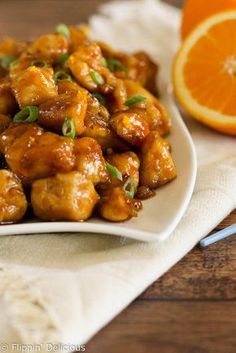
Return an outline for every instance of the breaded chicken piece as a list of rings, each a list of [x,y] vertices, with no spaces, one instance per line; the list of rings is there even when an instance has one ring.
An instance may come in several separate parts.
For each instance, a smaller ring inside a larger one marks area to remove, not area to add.
[[[109,221],[116,222],[121,222],[137,216],[137,211],[138,211],[135,200],[129,198],[125,193],[122,187],[114,187],[108,189],[104,191],[101,197],[98,207],[98,211],[100,216],[105,219]]]
[[[29,128],[11,143],[5,150],[5,159],[10,169],[22,180],[24,184],[28,184],[37,179],[54,175],[60,172],[68,172],[72,170],[74,166],[73,140],[67,137],[60,136],[49,132],[44,132],[36,127],[32,127],[32,129]],[[7,137],[7,129],[3,135]],[[0,139],[4,139],[2,135]]]
[[[110,121],[111,126],[118,136],[124,140],[132,145],[139,147],[143,142],[149,133],[150,132],[149,127],[147,121],[143,118],[141,114],[131,108],[123,112],[119,112],[113,115]]]
[[[137,188],[139,181],[139,172],[140,162],[138,157],[134,152],[128,151],[130,152],[120,153],[115,153],[110,155],[106,157],[107,161],[121,173],[124,181],[128,179],[130,176],[133,180],[136,188]],[[121,181],[115,176],[111,174],[110,176],[111,180],[111,185],[116,186],[123,184],[123,182]]]
[[[39,125],[33,124],[12,124],[9,128],[4,131],[0,136],[0,151],[2,154],[6,154],[8,150],[9,147],[19,138],[23,135],[34,138],[43,134],[43,129],[38,126]]]
[[[42,104],[44,102],[49,99],[53,98],[57,96],[57,89],[54,78],[54,74],[53,69],[49,68],[42,68],[34,66],[29,66],[26,70],[19,73],[12,82],[12,87],[17,101],[20,107],[22,107]]]
[[[87,137],[91,137],[95,139],[101,146],[103,150],[110,148],[117,150],[127,150],[127,144],[119,138],[111,128],[109,123],[110,115],[108,111],[104,106],[99,103],[97,99],[90,95],[88,98],[88,105],[86,114],[85,119],[85,124],[86,128],[83,134],[83,136]]]
[[[5,170],[0,170],[0,223],[11,223],[16,222],[22,219],[27,209],[27,201],[21,184],[11,171]]]
[[[85,130],[84,121],[87,109],[87,96],[88,94],[86,90],[81,88],[78,85],[77,90],[72,90],[66,93],[62,93],[55,97],[48,100],[39,106],[39,115],[38,124],[48,129],[56,132],[61,133],[64,121],[68,118],[72,119],[75,125],[76,135],[77,136],[81,135]]]
[[[147,99],[135,105],[133,108],[141,108],[137,112],[147,121],[150,131],[158,131],[161,135],[165,135],[169,133],[171,125],[170,118],[166,110],[159,100],[155,97],[138,83],[134,81],[130,80],[124,80],[128,98],[132,98],[134,96],[142,96]]]
[[[152,60],[149,55],[142,51],[129,55],[122,52],[116,50],[103,42],[98,42],[104,56],[107,60],[108,64],[115,76],[122,79],[130,79],[138,82],[143,86],[154,94],[156,94],[156,82],[158,67]]]
[[[109,178],[109,174],[106,167],[106,163],[102,153],[102,149],[95,139],[87,137],[84,137],[74,141],[75,147],[74,146],[75,160],[75,169],[85,176],[95,184],[102,183],[106,182]]]
[[[79,27],[79,28],[75,26],[69,26],[70,35],[69,38],[69,51],[72,52],[76,51],[80,45],[88,44],[90,41],[88,38],[87,33],[88,35],[88,27],[84,25],[83,25]]]
[[[29,47],[27,52],[33,57],[37,58],[37,60],[42,60],[47,61],[54,64],[59,63],[62,55],[68,52],[68,45],[69,47],[68,39],[64,36],[60,34],[47,34],[39,37],[34,41],[30,47]]]
[[[151,188],[156,188],[161,186],[173,180],[176,176],[176,168],[170,153],[169,144],[160,136],[158,132],[152,131],[148,136],[142,145],[140,161],[141,162],[140,173],[140,183]]]
[[[56,176],[35,181],[32,186],[31,196],[31,200],[34,213],[36,216],[44,220],[57,221],[83,221],[89,218],[92,214],[94,208],[99,199],[99,197],[95,190],[92,182],[79,172],[70,172],[72,173],[58,174]]]
[[[79,84],[91,91],[94,91],[98,89],[99,84],[94,81],[93,77],[93,73],[97,74],[102,64],[102,53],[100,47],[95,43],[90,43],[92,44],[87,44],[79,46],[77,50],[70,56],[67,62],[67,65],[76,79]],[[105,82],[101,83],[101,85]]]
[[[7,55],[13,57],[11,58],[16,58],[27,48],[27,44],[25,41],[13,39],[14,38],[6,38],[1,41],[0,42],[0,58],[2,58]]]

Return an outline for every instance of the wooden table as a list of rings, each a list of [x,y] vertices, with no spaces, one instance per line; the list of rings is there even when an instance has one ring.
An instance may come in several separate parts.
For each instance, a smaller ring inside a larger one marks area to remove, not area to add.
[[[154,284],[87,344],[87,353],[118,353],[122,352],[133,353],[236,353],[236,237],[211,247],[203,251],[197,247],[176,266]],[[22,37],[29,35],[29,29],[32,36],[52,29],[58,22],[75,23],[86,20],[104,0],[0,0],[0,34],[7,34]],[[219,229],[236,222],[236,211],[217,228]],[[168,0],[169,3],[181,6],[182,0]]]

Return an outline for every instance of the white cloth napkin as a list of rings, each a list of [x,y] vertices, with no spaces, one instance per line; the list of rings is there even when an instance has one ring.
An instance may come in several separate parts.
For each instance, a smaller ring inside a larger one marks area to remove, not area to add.
[[[187,212],[178,227],[167,241],[160,244],[149,244],[132,241],[124,241],[119,238],[108,235],[71,234],[4,236],[0,240],[0,342],[8,344],[8,351],[17,351],[10,348],[12,343],[36,344],[43,343],[42,351],[47,352],[46,343],[83,344],[122,310],[146,288],[190,251],[201,238],[207,234],[236,207],[236,139],[218,134],[187,118],[187,123],[192,134],[197,150],[199,161],[198,177],[195,191]],[[161,68],[169,71],[172,58],[178,44],[178,30],[180,15],[178,10],[154,0],[126,1],[113,2],[104,6],[101,14],[91,19],[92,30],[94,35],[121,49],[130,51],[138,49],[145,49],[161,64]],[[62,346],[58,351],[69,351],[68,346]]]

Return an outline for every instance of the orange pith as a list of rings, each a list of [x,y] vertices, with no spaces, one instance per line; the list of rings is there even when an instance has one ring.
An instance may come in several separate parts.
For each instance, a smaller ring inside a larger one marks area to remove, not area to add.
[[[236,10],[215,15],[206,20],[195,29],[188,37],[181,48],[176,58],[174,65],[174,83],[176,95],[186,110],[199,120],[219,131],[234,135],[236,134]]]

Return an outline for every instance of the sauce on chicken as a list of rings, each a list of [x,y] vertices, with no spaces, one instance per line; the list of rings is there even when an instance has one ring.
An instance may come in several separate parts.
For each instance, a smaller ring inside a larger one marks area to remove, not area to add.
[[[156,97],[156,84],[157,66],[146,53],[140,52],[129,55],[115,50],[104,43],[91,40],[84,26],[79,28],[62,24],[56,27],[55,33],[43,35],[31,42],[21,41],[7,38],[0,42],[0,162],[0,224],[12,223],[21,221],[30,206],[38,219],[53,221],[84,221],[94,215],[113,222],[121,222],[137,216],[142,207],[142,200],[153,196],[156,189],[173,180],[177,175],[169,144],[165,139],[171,128],[171,122],[167,111]]]

